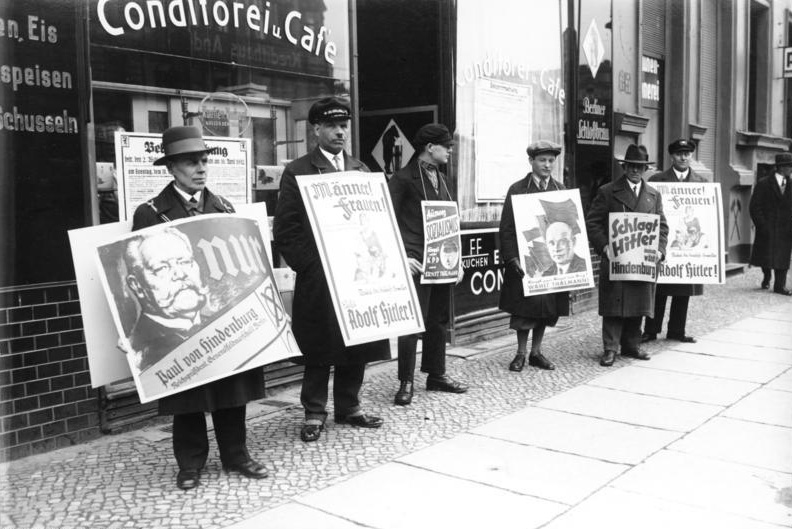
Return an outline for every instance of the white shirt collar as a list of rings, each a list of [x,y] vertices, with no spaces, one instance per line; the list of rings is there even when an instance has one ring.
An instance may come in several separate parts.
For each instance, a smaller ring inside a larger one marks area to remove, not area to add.
[[[538,187],[541,189],[541,183],[542,179],[537,175],[532,173],[533,178],[536,185]],[[549,188],[549,184],[552,177],[548,177],[546,180],[547,185]]]
[[[631,189],[633,189],[637,197],[641,190],[642,180],[638,180],[640,182],[636,183],[631,182],[628,178],[628,185],[629,185]]]
[[[776,172],[775,175],[779,187],[781,187],[784,177],[782,174]]]
[[[672,168],[677,178],[677,180],[682,180],[686,178],[688,174],[689,170],[689,168],[687,171],[683,172],[678,171],[676,168]]]
[[[201,196],[202,191],[198,191],[192,195],[189,194],[179,188],[178,186],[174,185],[174,188],[177,192],[185,201],[185,202],[189,202],[191,198],[195,198],[196,202],[200,202]]]
[[[338,156],[339,160],[339,164],[340,166],[339,170],[342,171],[344,170],[344,153],[345,152],[341,151],[335,155],[324,149],[320,147],[319,148],[322,153],[330,162],[335,168],[336,165],[335,160],[335,156]]]

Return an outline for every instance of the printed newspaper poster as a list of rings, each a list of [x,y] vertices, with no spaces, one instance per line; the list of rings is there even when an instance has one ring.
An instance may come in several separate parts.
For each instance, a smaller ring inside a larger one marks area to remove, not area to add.
[[[525,273],[523,280],[523,292],[526,297],[541,294],[592,288],[594,281],[579,191],[575,189],[538,193],[511,195],[521,265]]]
[[[665,259],[661,264],[658,284],[723,284],[725,280],[725,259],[723,217],[720,183],[694,183],[650,182],[662,194],[663,208],[669,227],[668,245]]]
[[[165,166],[154,166],[153,162],[164,155],[161,134],[116,131],[115,136],[115,145],[117,165],[116,173],[120,220],[131,219],[137,206],[158,195],[173,179]],[[211,190],[229,200],[235,207],[251,202],[251,192],[250,177],[252,166],[251,140],[247,138],[204,137],[205,142],[211,150],[208,156],[208,173],[211,183]]]
[[[315,175],[302,175],[296,177],[321,258],[343,339],[347,346],[365,343],[377,340],[422,332],[424,328],[421,311],[394,213],[384,174],[350,171]]]
[[[657,280],[659,237],[660,239],[660,216],[655,214],[631,212],[610,212],[609,217],[609,278],[613,281],[634,281],[653,282]]]
[[[226,214],[207,214],[158,225],[121,236],[96,248],[96,257],[102,283],[118,333],[142,402],[147,402],[243,371],[301,354],[292,334],[289,319],[274,281],[259,223],[252,219]]]
[[[421,277],[421,284],[450,283],[455,283],[460,274],[461,266],[460,252],[461,248],[460,223],[458,208],[456,202],[446,201],[421,201],[424,226],[424,255],[423,259],[424,271]]]

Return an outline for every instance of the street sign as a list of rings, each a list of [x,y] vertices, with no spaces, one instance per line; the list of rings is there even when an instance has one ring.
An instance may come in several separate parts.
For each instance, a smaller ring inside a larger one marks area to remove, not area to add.
[[[783,67],[783,77],[788,78],[792,77],[792,46],[783,48],[783,59],[782,63]]]

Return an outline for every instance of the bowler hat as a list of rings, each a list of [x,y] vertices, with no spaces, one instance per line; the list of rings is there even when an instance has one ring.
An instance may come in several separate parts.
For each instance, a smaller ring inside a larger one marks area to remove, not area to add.
[[[337,97],[327,97],[315,102],[311,107],[308,114],[308,121],[312,124],[319,124],[324,122],[345,121],[351,119],[351,109],[347,101]]]
[[[439,124],[425,124],[417,132],[413,140],[413,143],[416,147],[421,148],[431,143],[431,144],[449,146],[454,144],[453,138],[449,130],[445,125]]]
[[[167,129],[162,136],[162,143],[164,151],[164,156],[154,161],[152,165],[164,165],[173,157],[177,155],[190,153],[207,152],[210,150],[204,142],[201,132],[198,128],[190,126],[175,126]]]
[[[787,152],[783,153],[776,154],[775,158],[775,162],[776,166],[785,165],[792,165],[792,153]]]
[[[648,153],[646,149],[643,145],[630,144],[627,148],[623,159],[616,158],[620,163],[639,164],[647,165],[653,163],[648,158]]]
[[[694,143],[688,140],[684,139],[677,139],[668,146],[668,150],[669,154],[686,151],[687,152],[691,152],[695,151],[696,147]]]
[[[558,157],[561,151],[561,146],[552,142],[545,140],[540,140],[530,144],[527,148],[526,151],[529,156],[533,158],[543,153],[551,153]]]

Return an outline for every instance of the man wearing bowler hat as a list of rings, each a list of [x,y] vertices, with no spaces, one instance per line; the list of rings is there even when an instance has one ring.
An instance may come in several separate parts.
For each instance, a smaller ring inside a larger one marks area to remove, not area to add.
[[[650,356],[640,350],[642,317],[653,317],[654,310],[655,282],[611,280],[609,276],[610,247],[609,242],[609,212],[634,212],[660,215],[658,263],[663,260],[666,249],[668,227],[663,211],[660,193],[643,180],[643,176],[650,162],[645,146],[632,144],[627,147],[624,158],[619,160],[625,173],[622,177],[601,187],[592,203],[586,218],[586,224],[590,243],[601,257],[599,284],[599,314],[603,317],[602,330],[604,352],[600,361],[601,366],[612,366],[620,346],[622,355],[648,361]]]
[[[451,290],[451,284],[422,284],[424,249],[424,225],[421,202],[426,201],[453,201],[445,177],[439,167],[447,165],[454,143],[450,132],[444,124],[426,124],[419,129],[412,143],[416,150],[414,156],[405,167],[394,174],[388,184],[396,217],[424,319],[425,329],[422,338],[422,350],[421,371],[427,373],[426,390],[463,394],[468,389],[466,385],[448,376],[446,372],[446,342]],[[413,397],[413,382],[417,348],[418,334],[398,337],[398,376],[401,383],[393,401],[398,405],[409,405]]]
[[[763,272],[762,289],[769,289],[772,269],[774,277],[773,292],[790,297],[792,292],[786,288],[786,278],[790,264],[790,257],[792,253],[792,189],[790,185],[790,177],[792,173],[792,153],[786,152],[775,155],[776,174],[765,177],[756,183],[749,204],[749,211],[756,230],[750,260],[751,265],[761,267]]]
[[[268,474],[266,468],[251,458],[246,447],[246,403],[265,396],[263,368],[256,368],[160,399],[158,403],[160,415],[173,415],[173,449],[179,468],[176,481],[178,487],[185,490],[198,486],[201,472],[207,459],[209,448],[205,413],[211,413],[223,470],[238,472],[247,477],[256,479],[265,478]],[[198,128],[177,125],[168,129],[163,134],[164,155],[155,161],[153,165],[165,166],[174,179],[157,196],[136,208],[133,219],[133,231],[175,220],[202,214],[234,212],[233,206],[225,199],[212,193],[207,187],[208,149]]]
[[[703,285],[697,284],[658,284],[656,290],[654,312],[654,317],[647,317],[645,321],[642,342],[649,342],[657,339],[658,334],[662,331],[665,308],[668,296],[672,296],[666,339],[689,343],[695,343],[696,339],[686,334],[686,321],[690,296],[703,295]],[[672,165],[668,170],[656,174],[649,178],[649,182],[672,182],[681,184],[692,183],[703,183],[707,180],[694,172],[690,165],[692,154],[696,148],[694,143],[686,139],[679,139],[668,145],[668,151],[671,157]],[[697,227],[700,234],[700,226],[695,218],[696,225],[685,227],[685,233]]]
[[[328,97],[315,102],[309,110],[308,117],[319,144],[309,153],[289,163],[283,172],[273,228],[275,248],[296,273],[293,302],[292,329],[303,356],[294,360],[305,365],[301,393],[301,401],[306,417],[299,435],[305,443],[319,440],[327,417],[328,387],[331,367],[335,367],[333,390],[335,423],[365,428],[379,428],[383,423],[382,418],[364,413],[361,408],[359,397],[367,362],[391,358],[389,340],[381,340],[349,347],[345,346],[316,243],[295,176],[350,171],[369,171],[365,165],[345,152],[349,132],[350,108],[347,101],[336,97]]]

